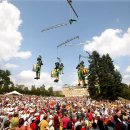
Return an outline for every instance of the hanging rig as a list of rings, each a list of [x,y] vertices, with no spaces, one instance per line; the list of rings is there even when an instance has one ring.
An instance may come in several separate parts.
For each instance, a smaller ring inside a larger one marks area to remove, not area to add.
[[[79,64],[81,62],[81,58],[89,59],[88,58],[90,57],[90,54],[87,50],[86,52],[89,56],[86,56],[79,54]]]
[[[72,0],[67,0],[68,3],[72,10],[78,19],[78,16],[75,10],[72,5]]]
[[[71,17],[68,22],[57,24],[46,28],[41,30],[41,32],[49,31],[50,30],[58,28],[64,26],[71,25],[75,22],[77,22],[77,20],[72,17]],[[76,16],[78,19],[78,16],[75,10],[72,5],[72,0],[67,0],[67,2],[69,5],[71,9],[72,12],[73,10],[73,12]]]

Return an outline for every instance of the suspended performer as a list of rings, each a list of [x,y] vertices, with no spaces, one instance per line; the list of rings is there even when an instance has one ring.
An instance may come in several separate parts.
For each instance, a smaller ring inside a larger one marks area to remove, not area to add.
[[[57,62],[55,63],[55,67],[51,73],[51,77],[55,78],[54,82],[58,82],[59,80],[60,68],[60,64],[61,63]]]
[[[64,74],[64,67],[63,63],[60,63],[60,67],[59,65],[60,70],[60,74]]]
[[[88,73],[88,69],[86,67],[85,69],[84,61],[81,61],[76,68],[77,69],[79,70],[77,71],[78,77],[78,86],[79,84],[79,87],[81,82],[83,86],[84,86],[88,85],[86,83],[85,77],[86,77]]]
[[[38,79],[36,80],[40,79],[40,75],[41,67],[43,64],[41,55],[39,55],[37,59],[37,64],[35,66],[34,64],[33,71],[37,72],[36,73],[36,77],[33,79]]]

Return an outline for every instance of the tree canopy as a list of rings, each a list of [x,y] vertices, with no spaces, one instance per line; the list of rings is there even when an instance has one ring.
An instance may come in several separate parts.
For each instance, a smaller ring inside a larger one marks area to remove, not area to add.
[[[95,51],[90,55],[89,60],[89,64],[90,62],[89,69],[88,84],[88,88],[90,95],[90,97],[95,98],[101,98],[105,99],[114,100],[118,98],[120,96],[122,96],[121,93],[123,89],[122,86],[122,78],[120,72],[116,70],[115,69],[113,62],[109,54],[104,55],[100,56],[98,52]]]

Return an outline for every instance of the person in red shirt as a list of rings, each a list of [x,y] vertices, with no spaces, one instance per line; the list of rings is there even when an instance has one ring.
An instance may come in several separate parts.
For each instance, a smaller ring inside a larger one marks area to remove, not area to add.
[[[37,120],[36,119],[32,119],[32,123],[30,124],[30,128],[33,130],[37,130],[38,128],[37,124]]]
[[[65,113],[63,119],[62,117],[63,130],[67,129],[67,126],[70,120],[70,119],[67,115],[67,113]]]
[[[53,125],[55,130],[59,130],[60,126],[60,122],[58,116],[57,112],[56,114],[55,112],[54,119],[54,124]]]

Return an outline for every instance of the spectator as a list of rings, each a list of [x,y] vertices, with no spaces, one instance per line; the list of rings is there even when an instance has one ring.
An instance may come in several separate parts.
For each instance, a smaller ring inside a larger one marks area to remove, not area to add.
[[[48,128],[47,115],[45,115],[43,119],[39,124],[40,130],[44,130],[48,129]]]
[[[63,130],[66,130],[69,122],[70,120],[68,116],[67,117],[67,113],[64,113],[64,117],[62,118]]]
[[[14,115],[12,119],[10,120],[11,130],[15,130],[15,129],[18,125],[19,122],[18,113],[14,113]]]
[[[10,126],[10,122],[11,121],[7,120],[4,122],[4,126],[3,130],[11,130],[9,126]]]
[[[93,124],[92,122],[92,126],[91,130],[100,130],[97,128],[97,124],[94,122]]]

